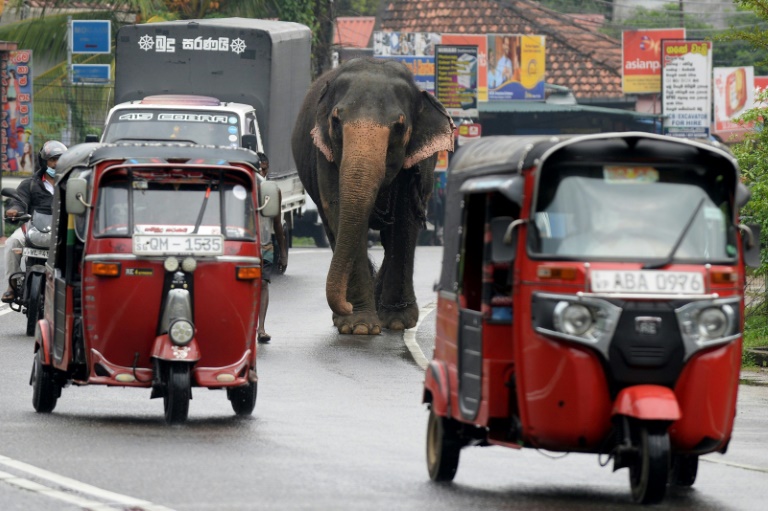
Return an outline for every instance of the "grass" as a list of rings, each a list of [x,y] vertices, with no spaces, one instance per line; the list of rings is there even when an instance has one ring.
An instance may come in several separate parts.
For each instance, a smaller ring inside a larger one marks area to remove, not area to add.
[[[744,351],[742,357],[742,365],[745,367],[758,367],[758,363],[754,355],[748,352],[749,348],[768,347],[768,315],[765,314],[765,310],[747,310],[743,340],[743,345]]]

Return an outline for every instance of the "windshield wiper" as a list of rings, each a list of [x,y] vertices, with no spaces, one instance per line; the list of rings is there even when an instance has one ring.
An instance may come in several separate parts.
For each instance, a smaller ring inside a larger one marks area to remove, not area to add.
[[[197,234],[202,222],[208,200],[210,195],[211,189],[210,184],[206,190],[205,196],[194,227],[193,234]]]
[[[668,255],[658,263],[653,263],[645,264],[641,269],[657,269],[666,266],[672,262],[675,254],[681,245],[688,231],[692,225],[705,201],[707,197],[702,197],[690,218],[688,220]]]

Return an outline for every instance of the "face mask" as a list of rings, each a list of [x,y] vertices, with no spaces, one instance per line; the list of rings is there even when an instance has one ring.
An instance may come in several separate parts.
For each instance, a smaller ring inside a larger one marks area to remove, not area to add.
[[[50,167],[47,167],[46,171],[49,176],[54,177],[55,177],[56,173],[55,169]]]

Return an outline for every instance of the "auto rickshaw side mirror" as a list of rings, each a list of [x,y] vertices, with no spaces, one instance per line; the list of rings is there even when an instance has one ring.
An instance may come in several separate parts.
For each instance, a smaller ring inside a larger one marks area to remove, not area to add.
[[[262,216],[269,218],[272,218],[280,214],[281,208],[279,197],[279,189],[276,183],[264,180],[259,183],[259,210]]]
[[[491,255],[492,262],[510,262],[514,260],[516,256],[517,244],[517,236],[513,235],[518,225],[524,225],[525,221],[521,219],[516,220],[512,217],[496,217],[491,220],[491,232],[492,236]]]
[[[90,205],[86,202],[87,195],[88,183],[86,179],[78,177],[72,177],[67,181],[66,190],[66,209],[69,214],[78,215],[82,215]]]
[[[745,265],[749,267],[756,268],[761,265],[761,252],[760,233],[761,229],[759,224],[752,224],[748,225],[740,224],[739,228],[742,232],[742,237],[744,253],[743,255]]]
[[[751,192],[749,188],[740,181],[737,185],[735,198],[738,209],[742,208],[746,205],[749,200],[751,196]]]

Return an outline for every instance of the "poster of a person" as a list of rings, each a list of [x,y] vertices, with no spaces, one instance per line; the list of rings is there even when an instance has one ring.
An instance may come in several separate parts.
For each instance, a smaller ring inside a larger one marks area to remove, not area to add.
[[[31,155],[33,143],[31,139],[32,127],[32,86],[30,77],[31,61],[31,50],[15,50],[9,52],[8,63],[2,74],[4,89],[5,101],[2,113],[4,136],[0,141],[0,151],[7,156],[2,163],[2,171],[15,173],[20,172],[31,173],[34,169],[34,159]],[[24,154],[29,151],[29,155]]]

